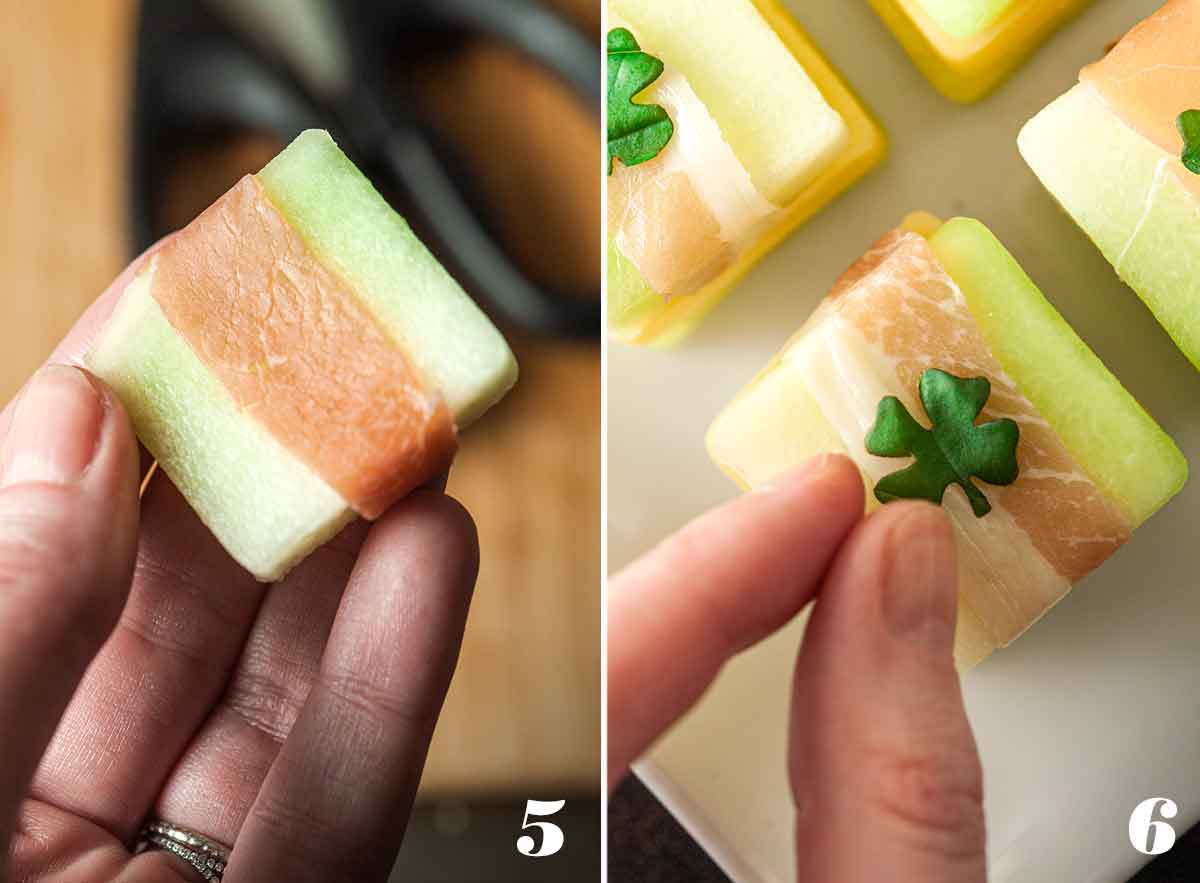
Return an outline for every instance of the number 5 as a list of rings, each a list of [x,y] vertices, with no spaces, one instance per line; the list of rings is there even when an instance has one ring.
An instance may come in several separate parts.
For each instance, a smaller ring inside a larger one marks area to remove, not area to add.
[[[517,850],[521,855],[529,857],[545,857],[553,855],[560,851],[566,841],[562,829],[552,822],[530,821],[530,816],[539,817],[550,816],[561,810],[565,805],[566,800],[548,801],[527,800],[525,815],[522,825],[522,830],[533,828],[541,829],[542,833],[540,848],[535,849],[535,838],[529,835],[523,835],[517,841]]]

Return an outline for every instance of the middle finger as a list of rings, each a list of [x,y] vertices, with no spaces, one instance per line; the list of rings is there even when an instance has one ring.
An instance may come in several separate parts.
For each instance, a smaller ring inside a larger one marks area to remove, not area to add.
[[[269,588],[228,686],[173,770],[154,808],[158,817],[201,833],[220,842],[232,844],[314,681],[342,595],[369,526],[363,521],[348,526],[338,537],[312,554],[286,581]]]
[[[128,843],[172,767],[220,693],[236,661],[265,589],[227,555],[163,474],[152,479],[143,498],[137,566],[130,595],[119,624],[85,674],[34,777],[32,797],[94,821]]]

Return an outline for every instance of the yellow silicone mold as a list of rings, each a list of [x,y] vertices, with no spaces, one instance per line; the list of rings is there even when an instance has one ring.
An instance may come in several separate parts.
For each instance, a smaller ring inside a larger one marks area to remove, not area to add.
[[[656,300],[648,310],[643,299],[641,308],[622,313],[621,306],[610,304],[608,325],[611,336],[629,343],[667,347],[683,339],[729,292],[732,287],[767,254],[795,230],[881,162],[886,154],[887,144],[885,131],[779,0],[751,0],[822,93],[827,103],[841,115],[850,135],[845,146],[834,161],[783,208],[778,221],[722,273],[694,294]],[[638,272],[609,240],[608,251],[608,291],[613,292],[635,286],[650,290]]]
[[[918,0],[869,0],[872,7],[894,33],[912,60],[937,89],[952,100],[967,103],[979,100],[1001,83],[1059,28],[1090,4],[1093,0],[1014,0],[994,22],[976,34],[966,37],[955,37],[942,30]]]

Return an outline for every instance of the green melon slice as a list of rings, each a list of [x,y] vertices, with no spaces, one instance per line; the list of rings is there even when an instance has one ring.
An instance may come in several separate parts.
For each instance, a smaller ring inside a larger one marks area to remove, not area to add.
[[[637,269],[622,253],[611,236],[607,238],[606,295],[607,327],[610,334],[618,340],[630,341],[635,339],[649,320],[664,310],[668,303],[667,299],[651,289]]]
[[[326,266],[338,272],[364,300],[430,382],[442,391],[460,429],[474,421],[512,387],[517,377],[517,364],[502,335],[360,172],[323,130],[309,130],[301,135],[257,175],[268,196]]]
[[[959,286],[989,346],[1004,369],[1046,420],[1093,482],[1117,502],[1136,525],[1147,519],[1181,489],[1187,478],[1187,463],[1179,449],[1057,312],[1006,249],[982,223],[959,217],[944,224],[929,240],[940,263]]]
[[[1016,0],[917,0],[917,5],[944,31],[951,36],[960,39],[966,39],[977,35],[996,22],[1013,4]]]
[[[1117,118],[1090,85],[1078,85],[1045,108],[1024,127],[1018,139],[1020,151],[1036,175],[1097,246],[1127,284],[1136,291],[1191,362],[1200,368],[1200,230],[1200,202],[1179,182],[1173,167],[1179,158],[1170,156]]]

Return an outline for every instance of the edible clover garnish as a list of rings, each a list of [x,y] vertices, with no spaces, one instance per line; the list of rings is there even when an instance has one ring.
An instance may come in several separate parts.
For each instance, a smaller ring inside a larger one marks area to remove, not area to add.
[[[648,87],[660,77],[664,69],[662,61],[642,51],[635,37],[628,29],[618,28],[609,32],[607,40],[607,106],[608,176],[613,174],[613,158],[618,157],[625,166],[633,166],[655,158],[667,144],[674,133],[674,126],[666,110],[660,106],[635,103],[634,97]]]
[[[1184,147],[1181,159],[1184,166],[1194,174],[1200,174],[1200,110],[1186,110],[1177,117],[1176,125],[1184,143]]]
[[[866,437],[866,449],[871,454],[884,457],[915,456],[915,463],[878,481],[874,494],[882,504],[901,499],[923,499],[940,504],[947,488],[955,483],[964,490],[976,516],[981,518],[992,510],[987,497],[972,483],[972,476],[991,485],[1011,485],[1019,475],[1016,454],[1020,430],[1014,421],[1006,418],[979,425],[974,424],[990,395],[991,387],[987,378],[962,379],[937,369],[928,369],[920,376],[919,395],[933,427],[925,430],[894,395],[880,401],[875,423]]]

